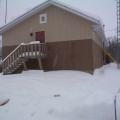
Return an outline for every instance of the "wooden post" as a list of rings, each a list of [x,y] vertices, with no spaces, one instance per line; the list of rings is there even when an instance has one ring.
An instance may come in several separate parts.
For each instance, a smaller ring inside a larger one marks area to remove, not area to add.
[[[31,45],[31,57],[33,57],[33,45]]]
[[[20,49],[18,49],[18,62],[20,62]]]
[[[24,57],[26,57],[26,46],[24,44]]]
[[[21,57],[23,57],[23,53],[22,46],[21,47]]]
[[[2,72],[3,70],[3,75],[5,75],[5,62],[3,62],[2,68],[3,66]]]
[[[25,60],[22,60],[23,64],[25,70],[27,70],[27,67],[25,63]]]
[[[30,55],[29,45],[28,46],[28,59]]]
[[[8,66],[7,64],[8,68],[8,72],[10,67],[9,64],[9,57],[8,60]]]
[[[41,55],[41,44],[39,44],[39,58]]]
[[[35,57],[37,57],[37,44],[35,44]]]
[[[41,59],[39,57],[38,60],[40,70],[44,69],[42,67]]]

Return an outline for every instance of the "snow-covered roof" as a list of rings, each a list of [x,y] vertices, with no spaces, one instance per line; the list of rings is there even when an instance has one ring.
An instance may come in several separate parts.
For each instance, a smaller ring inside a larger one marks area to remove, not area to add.
[[[98,35],[102,40],[104,35],[104,39],[105,37],[103,30],[103,25],[102,21],[98,16],[85,12],[84,12],[73,7],[62,3],[55,0],[56,1],[52,0],[49,0],[45,2],[34,8],[28,12],[19,17],[13,21],[0,28],[0,34],[1,34],[5,32],[18,24],[31,17],[37,13],[48,7],[52,5],[56,6],[67,11],[77,15],[94,23],[101,26],[97,31],[101,31],[100,32]],[[102,39],[101,37],[102,35]]]

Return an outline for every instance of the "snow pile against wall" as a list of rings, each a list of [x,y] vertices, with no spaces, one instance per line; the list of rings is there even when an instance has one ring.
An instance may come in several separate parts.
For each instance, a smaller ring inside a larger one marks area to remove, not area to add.
[[[0,120],[22,120],[37,120],[39,119],[44,120],[114,120],[114,100],[115,94],[117,97],[117,107],[118,119],[120,119],[120,93],[118,93],[120,86],[120,70],[118,70],[116,64],[110,64],[95,70],[94,75],[90,75],[90,74],[78,71],[54,71],[50,72],[36,71],[25,71],[21,74],[10,75],[4,76],[0,73],[0,99],[4,98],[8,98],[11,100],[5,105],[0,107]],[[60,95],[57,97],[53,96],[55,95]]]

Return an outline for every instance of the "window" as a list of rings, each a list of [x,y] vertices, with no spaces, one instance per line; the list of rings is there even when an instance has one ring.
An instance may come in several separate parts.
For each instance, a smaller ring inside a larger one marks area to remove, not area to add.
[[[40,17],[40,24],[47,23],[47,14],[41,14]]]

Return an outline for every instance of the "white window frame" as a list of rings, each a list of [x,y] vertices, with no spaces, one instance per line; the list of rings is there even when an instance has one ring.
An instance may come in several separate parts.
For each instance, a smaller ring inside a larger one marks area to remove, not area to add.
[[[47,23],[47,14],[40,14],[40,24]],[[43,16],[45,20],[43,22],[42,20]]]

